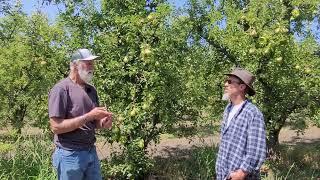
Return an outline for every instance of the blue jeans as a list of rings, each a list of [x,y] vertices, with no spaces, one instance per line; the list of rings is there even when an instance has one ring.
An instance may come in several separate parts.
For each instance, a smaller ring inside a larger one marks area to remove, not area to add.
[[[97,154],[95,146],[88,150],[75,151],[71,150],[65,150],[61,148],[57,147],[56,147],[55,151],[53,154],[53,165],[57,172],[58,178],[60,180],[102,180],[100,167],[100,163]]]

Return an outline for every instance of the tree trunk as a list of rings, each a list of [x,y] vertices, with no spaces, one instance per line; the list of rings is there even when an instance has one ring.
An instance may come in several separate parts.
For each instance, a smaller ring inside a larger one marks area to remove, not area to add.
[[[13,113],[14,115],[11,122],[12,122],[13,127],[16,131],[18,135],[21,135],[21,131],[24,125],[24,118],[26,113],[27,107],[26,105],[20,105],[19,109],[18,109]]]
[[[279,135],[281,128],[277,129],[271,129],[268,134],[267,141],[267,148],[268,148],[267,152],[267,156],[270,157],[275,155],[278,154],[279,150]]]

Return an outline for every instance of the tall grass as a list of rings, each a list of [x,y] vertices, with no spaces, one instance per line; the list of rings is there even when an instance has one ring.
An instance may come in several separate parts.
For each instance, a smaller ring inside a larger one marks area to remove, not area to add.
[[[312,143],[304,143],[293,145],[282,145],[280,149],[280,153],[275,157],[271,157],[265,164],[268,170],[268,172],[264,179],[271,179],[281,180],[290,179],[320,179],[320,142],[314,142]]]
[[[188,150],[174,150],[170,156],[166,157],[155,157],[155,166],[150,175],[149,179],[199,179],[203,180],[210,179],[214,179],[215,175],[215,162],[217,150],[216,147],[203,146],[199,147],[194,147]]]
[[[53,150],[53,146],[51,141],[33,137],[25,138],[20,137],[15,141],[5,139],[1,139],[0,148],[0,180],[6,180],[35,179],[42,180],[57,179],[51,163],[51,158]],[[154,166],[149,173],[149,176],[145,179],[196,179],[203,180],[215,178],[215,163],[217,151],[217,147],[213,146],[207,146],[205,145],[198,147],[193,147],[189,149],[167,149],[169,155],[154,157]],[[275,157],[266,161],[262,170],[262,179],[267,180],[304,179],[320,179],[320,142],[315,142],[311,144],[282,145],[279,156]],[[107,177],[105,171],[103,176]]]
[[[6,149],[6,153],[4,150],[0,153],[0,179],[3,180],[16,179],[14,180],[25,179],[38,179],[36,180],[57,179],[51,163],[51,156],[53,148],[52,146],[52,142],[36,138],[25,138],[19,137],[15,142],[11,142],[3,143],[2,146],[11,147]]]
[[[320,179],[320,142],[318,143],[290,145],[281,145],[280,155],[266,161],[261,169],[261,176],[263,180],[278,180],[301,179],[316,180]],[[203,147],[195,147],[189,150],[181,150],[177,149],[169,150],[171,155],[167,157],[157,157],[155,166],[151,173],[149,179],[193,179],[198,180],[215,179],[215,163],[217,151],[216,147],[201,146]]]

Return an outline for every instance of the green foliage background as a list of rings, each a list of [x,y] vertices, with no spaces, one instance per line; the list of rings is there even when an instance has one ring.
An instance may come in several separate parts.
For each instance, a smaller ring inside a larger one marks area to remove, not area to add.
[[[237,65],[243,67],[256,74],[255,88],[258,94],[251,99],[263,112],[267,126],[269,148],[273,149],[278,146],[278,137],[281,129],[287,121],[297,130],[302,131],[310,122],[320,126],[320,100],[319,93],[320,55],[319,38],[319,27],[311,28],[310,24],[319,24],[319,2],[315,0],[308,1],[296,0],[272,0],[250,1],[245,0],[215,1],[190,0],[182,9],[174,9],[171,4],[163,0],[116,1],[112,0],[90,1],[48,0],[44,3],[58,3],[65,7],[53,23],[49,22],[45,14],[38,12],[28,15],[21,11],[22,4],[1,6],[3,15],[0,20],[0,41],[1,45],[0,64],[0,123],[4,126],[10,124],[19,134],[26,123],[48,131],[47,106],[47,95],[50,88],[60,79],[68,75],[68,62],[70,53],[75,49],[85,47],[91,49],[102,58],[97,63],[94,84],[98,90],[102,105],[108,107],[115,115],[114,125],[111,131],[106,130],[101,133],[112,143],[119,143],[123,152],[113,155],[109,162],[104,166],[110,177],[132,178],[142,176],[152,168],[154,162],[146,156],[146,149],[150,143],[159,141],[159,134],[175,131],[177,126],[188,124],[199,125],[211,122],[219,122],[224,105],[221,101],[224,74]]]

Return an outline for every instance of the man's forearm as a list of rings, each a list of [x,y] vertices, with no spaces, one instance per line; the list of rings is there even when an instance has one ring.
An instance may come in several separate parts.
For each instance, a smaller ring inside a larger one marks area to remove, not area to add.
[[[50,120],[51,130],[56,134],[60,134],[70,132],[76,129],[81,127],[82,126],[87,122],[91,121],[91,119],[87,117],[86,113],[85,115],[80,116],[70,119],[65,119],[51,118]]]

